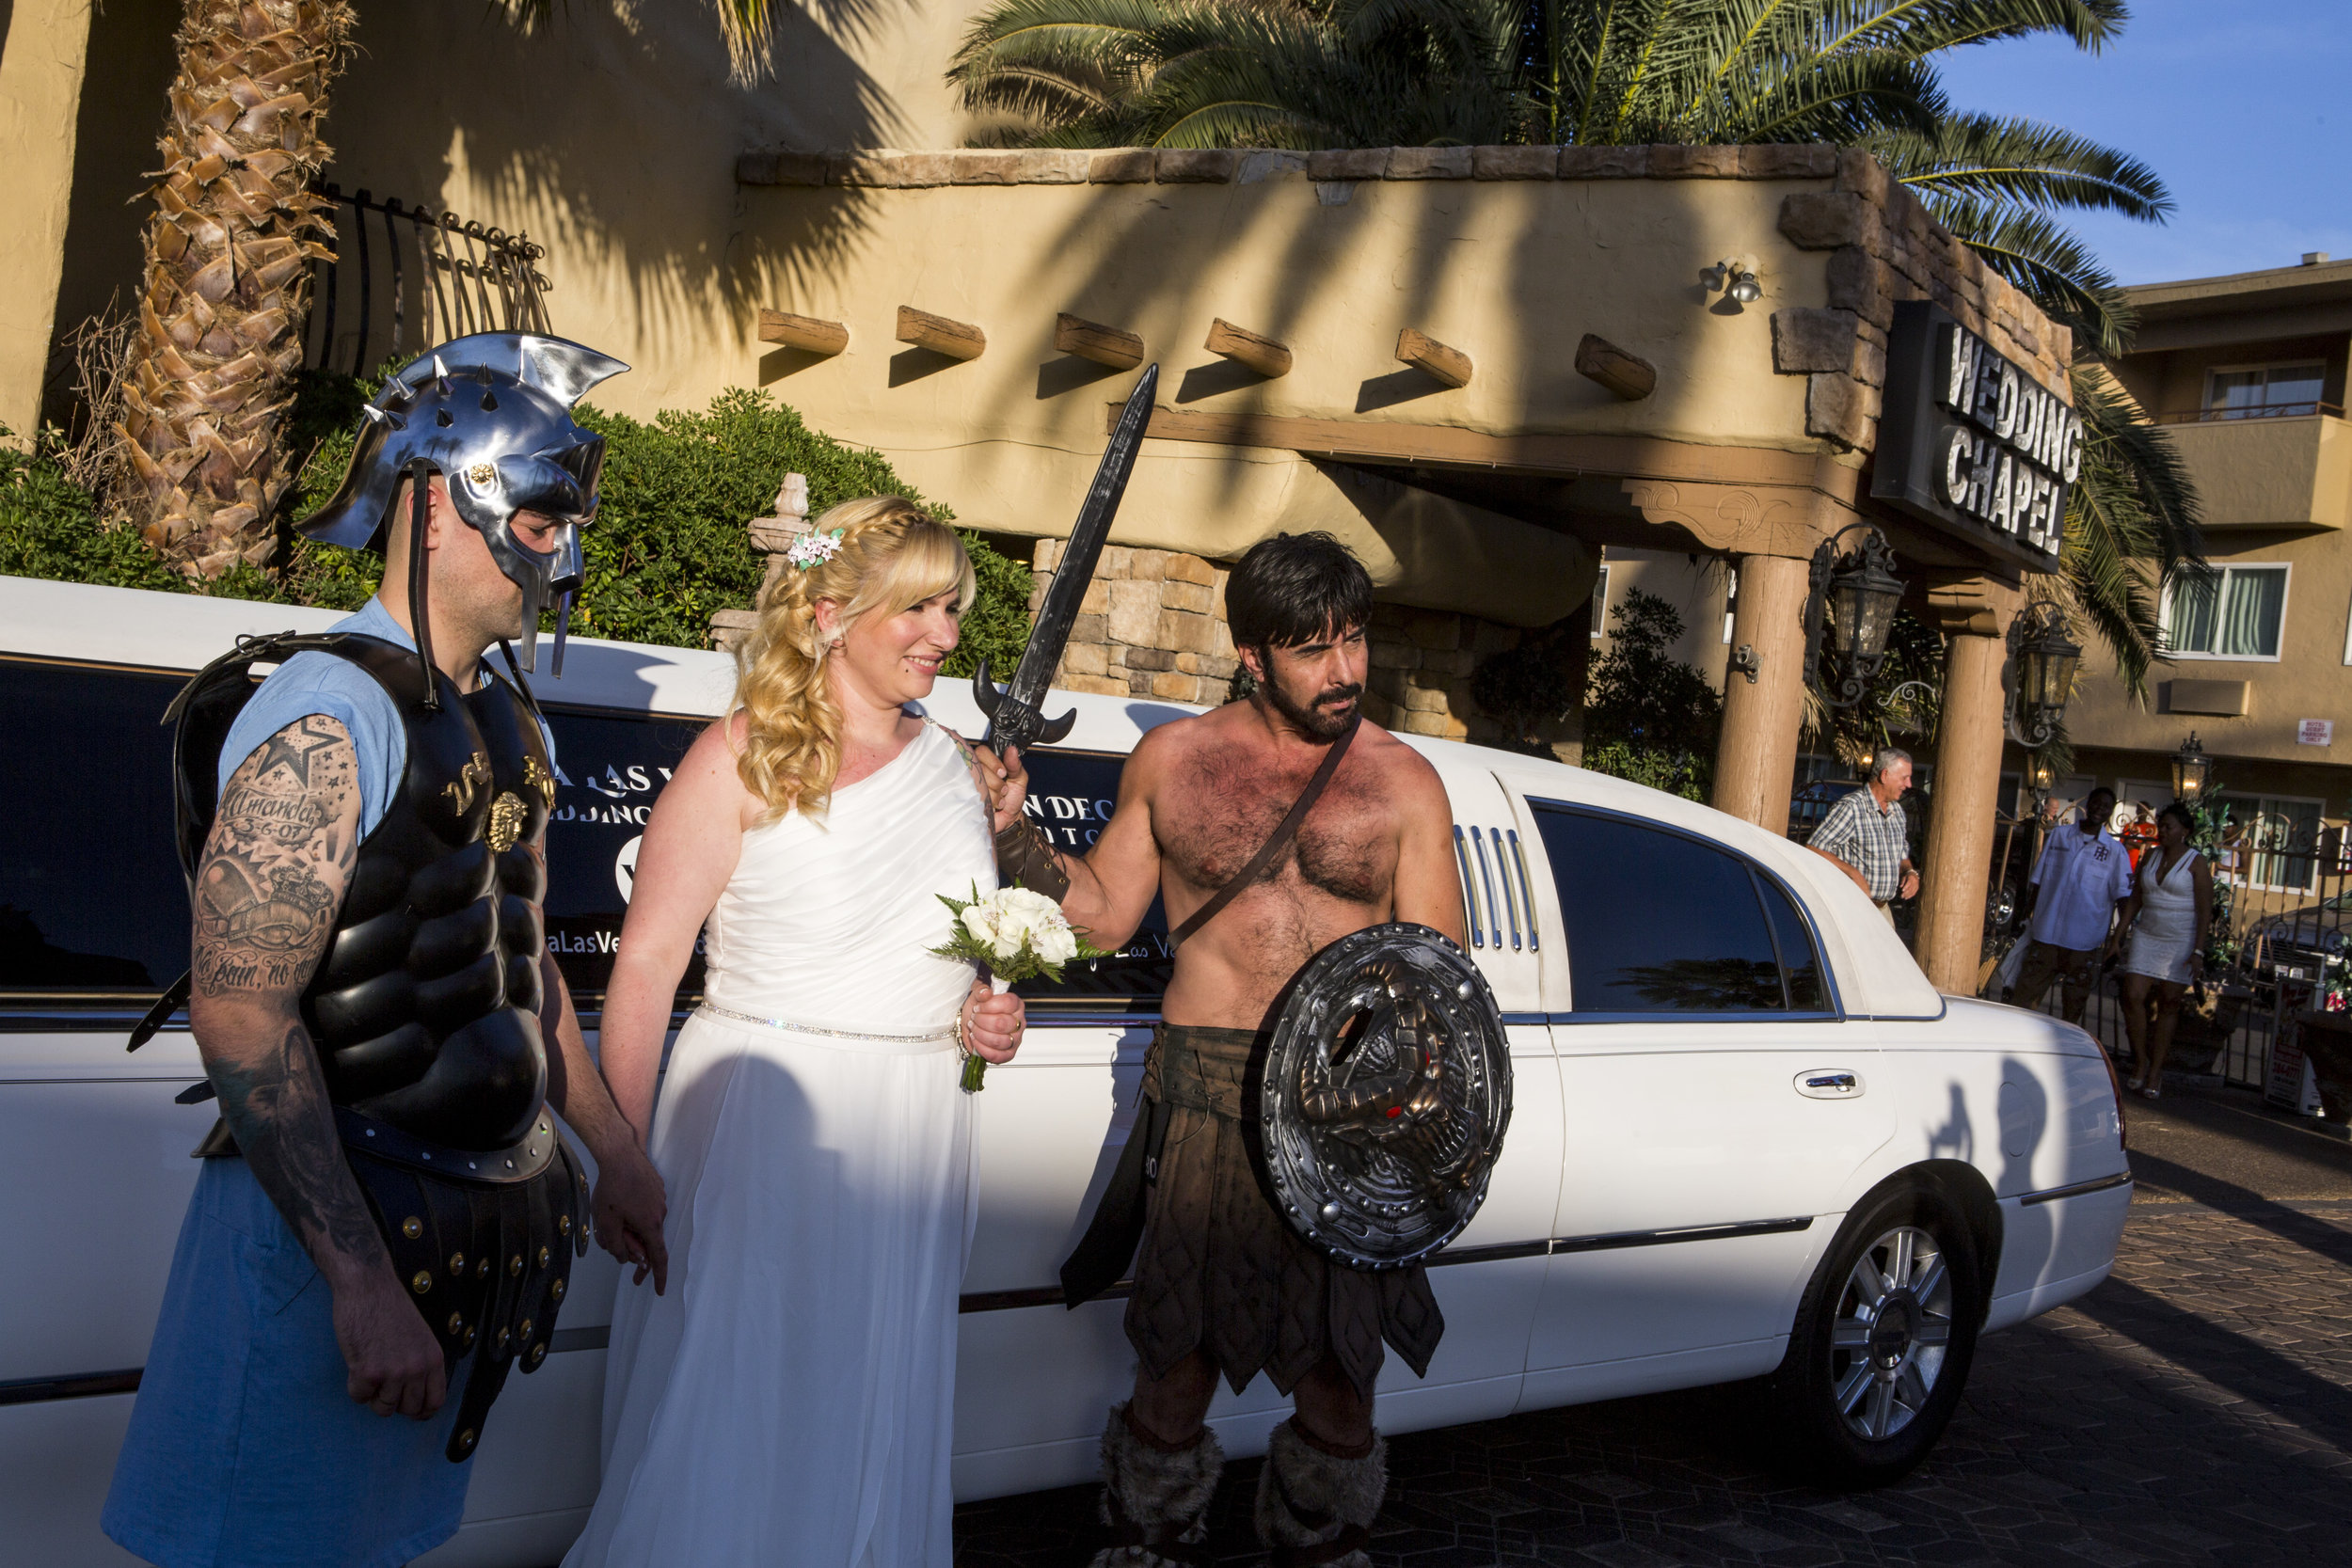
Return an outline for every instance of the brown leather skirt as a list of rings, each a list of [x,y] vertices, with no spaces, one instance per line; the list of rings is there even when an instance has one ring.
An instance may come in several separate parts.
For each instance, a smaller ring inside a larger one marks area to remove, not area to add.
[[[1423,1376],[1445,1326],[1422,1266],[1375,1273],[1333,1262],[1296,1234],[1267,1193],[1253,1151],[1254,1121],[1243,1110],[1254,1095],[1270,1035],[1235,1029],[1162,1024],[1147,1059],[1143,1093],[1169,1107],[1169,1122],[1136,1262],[1125,1329],[1147,1371],[1163,1377],[1195,1349],[1205,1350],[1238,1393],[1262,1370],[1283,1394],[1327,1356],[1367,1398],[1384,1356],[1383,1340]]]

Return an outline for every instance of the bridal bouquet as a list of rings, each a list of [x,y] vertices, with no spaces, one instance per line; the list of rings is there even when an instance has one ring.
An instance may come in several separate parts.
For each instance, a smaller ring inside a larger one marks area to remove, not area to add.
[[[990,972],[993,991],[1001,994],[1016,982],[1042,974],[1058,983],[1063,966],[1075,958],[1098,958],[1115,956],[1086,942],[1052,898],[1016,885],[981,896],[975,886],[973,898],[964,901],[940,895],[953,916],[948,942],[930,951],[943,957],[972,962]],[[982,1089],[987,1062],[967,1050],[961,1085],[969,1093]]]

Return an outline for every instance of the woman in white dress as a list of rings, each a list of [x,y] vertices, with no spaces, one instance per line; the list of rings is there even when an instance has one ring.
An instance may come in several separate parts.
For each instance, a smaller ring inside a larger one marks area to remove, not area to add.
[[[972,1224],[969,1097],[959,1089],[959,1042],[992,1062],[1009,1060],[1023,1029],[1019,999],[993,996],[969,966],[928,953],[950,934],[942,895],[993,890],[993,824],[961,742],[910,707],[930,691],[975,590],[972,568],[954,534],[904,499],[877,497],[832,508],[795,548],[743,651],[735,712],[703,733],[659,800],[645,834],[602,1022],[602,1068],[667,1186],[666,1236],[617,1294],[605,1388],[602,1491],[565,1568],[950,1568],[950,1463],[958,1295]],[[655,1085],[676,985],[706,926],[707,1001],[679,1033],[656,1110]]]
[[[2117,942],[2128,940],[2128,950],[2121,967],[2124,1019],[2133,1058],[2127,1086],[2150,1099],[2160,1098],[2162,1075],[2186,987],[2202,976],[2203,956],[2201,936],[2210,926],[2213,883],[2210,865],[2187,844],[2195,824],[2186,807],[2175,800],[2157,814],[2157,845],[2143,857],[2137,869],[2132,895],[2123,903]]]

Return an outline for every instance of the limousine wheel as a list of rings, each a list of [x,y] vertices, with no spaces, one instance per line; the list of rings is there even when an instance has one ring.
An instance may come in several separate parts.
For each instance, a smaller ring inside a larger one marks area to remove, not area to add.
[[[1924,1186],[1885,1192],[1851,1215],[1801,1307],[1785,1361],[1775,1379],[1775,1394],[1808,1470],[1825,1482],[1878,1486],[1900,1478],[1923,1459],[1940,1436],[1962,1397],[1982,1313],[1979,1269],[1969,1229],[1959,1209],[1938,1191]]]

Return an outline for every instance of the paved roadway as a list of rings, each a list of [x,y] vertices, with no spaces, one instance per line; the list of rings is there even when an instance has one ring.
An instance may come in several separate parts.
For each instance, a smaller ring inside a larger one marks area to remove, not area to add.
[[[1739,1394],[1715,1390],[1629,1400],[1396,1438],[1391,1447],[1393,1482],[1373,1554],[1377,1568],[1534,1563],[1633,1568],[1665,1564],[2092,1564],[2352,1563],[2352,1144],[2265,1110],[2244,1091],[2171,1091],[2157,1104],[2135,1099],[2128,1135],[2139,1187],[2115,1275],[2083,1301],[1983,1341],[1965,1402],[1934,1455],[1903,1483],[1841,1497],[1780,1479]],[[1092,1491],[1071,1488],[958,1510],[958,1568],[1079,1568],[1088,1559]],[[1258,1462],[1231,1465],[1219,1500],[1214,1540],[1223,1561],[1259,1561],[1247,1519]]]

